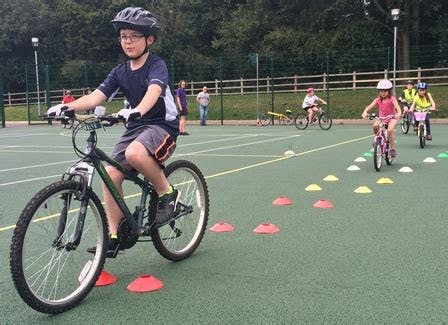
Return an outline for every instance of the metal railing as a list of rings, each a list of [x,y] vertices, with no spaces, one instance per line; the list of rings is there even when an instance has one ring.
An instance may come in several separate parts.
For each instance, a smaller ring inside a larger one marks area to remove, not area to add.
[[[264,77],[258,79],[258,88],[261,93],[278,92],[303,92],[307,87],[312,87],[319,91],[334,90],[353,90],[374,88],[379,79],[388,79],[392,78],[392,71],[384,70],[383,71],[367,72],[358,72],[330,74],[308,75],[297,75],[282,77]],[[399,86],[405,84],[408,79],[412,79],[416,82],[423,80],[433,85],[448,85],[448,68],[435,68],[425,69],[420,68],[408,70],[396,70],[396,84]],[[236,95],[255,94],[257,86],[257,78],[239,78],[241,79],[223,80],[222,91],[224,95]],[[5,107],[22,106],[30,102],[35,102],[38,96],[36,91],[13,93],[10,92],[4,93],[3,103]],[[203,86],[207,86],[210,94],[217,95],[221,93],[221,85],[219,79],[204,81],[187,81],[187,86],[186,91],[188,96],[196,96],[201,91]],[[48,92],[44,89],[38,93],[43,102],[47,102],[47,93],[50,94],[50,102],[55,104],[61,102],[64,91],[64,89],[51,90]],[[72,93],[76,98],[84,95],[87,89],[83,88],[75,89],[71,88]],[[124,99],[123,95],[118,93],[115,99]]]

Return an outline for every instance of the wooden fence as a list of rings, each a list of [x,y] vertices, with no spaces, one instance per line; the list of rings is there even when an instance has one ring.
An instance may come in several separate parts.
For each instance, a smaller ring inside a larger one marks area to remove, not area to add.
[[[392,71],[385,70],[374,72],[358,72],[354,71],[350,73],[327,74],[280,77],[270,78],[272,77],[259,78],[257,83],[257,78],[245,79],[223,80],[222,90],[224,95],[238,95],[253,94],[257,92],[257,86],[260,93],[279,92],[302,92],[309,87],[312,87],[319,91],[332,90],[363,89],[374,88],[379,79],[392,79]],[[396,70],[396,86],[403,86],[410,78],[416,82],[423,80],[431,85],[448,85],[448,68],[439,68],[423,69],[419,68],[410,70]],[[4,106],[9,107],[21,105],[25,105],[29,102],[37,103],[37,92],[28,92],[12,93],[8,92],[4,94]],[[218,95],[221,91],[221,85],[219,80],[216,79],[212,81],[188,81],[186,90],[188,96],[195,96],[201,91],[203,86],[207,86],[210,94]],[[50,90],[50,101],[54,104],[61,102],[64,91],[63,89]],[[77,89],[71,89],[72,93],[75,97],[79,97],[87,91],[84,87]],[[47,100],[45,89],[39,92],[41,103],[45,104]],[[116,99],[123,99],[123,94],[118,94]]]

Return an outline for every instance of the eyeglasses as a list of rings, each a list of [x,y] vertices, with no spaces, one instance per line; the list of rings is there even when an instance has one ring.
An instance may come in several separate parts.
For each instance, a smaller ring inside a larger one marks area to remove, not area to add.
[[[132,34],[130,35],[120,35],[119,37],[119,41],[123,43],[127,42],[128,41],[132,42],[132,43],[137,41],[144,37],[146,37],[142,34]]]

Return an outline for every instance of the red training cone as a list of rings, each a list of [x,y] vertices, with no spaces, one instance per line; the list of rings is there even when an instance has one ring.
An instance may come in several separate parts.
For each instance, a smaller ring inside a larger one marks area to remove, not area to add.
[[[318,200],[313,206],[316,208],[322,208],[326,209],[329,208],[333,208],[334,206],[331,201],[325,200]]]
[[[233,226],[230,224],[224,222],[220,222],[212,226],[209,230],[213,232],[230,232],[234,230],[234,226]]]
[[[164,287],[164,285],[162,281],[155,277],[149,274],[146,274],[141,276],[128,285],[127,288],[129,291],[139,293],[155,291],[159,290]]]
[[[109,273],[103,269],[100,274],[95,284],[95,287],[101,286],[105,286],[114,284],[117,280],[117,277],[112,274]]]
[[[280,196],[271,203],[274,205],[290,205],[292,204],[292,200],[289,197],[285,196]]]
[[[254,233],[259,234],[271,234],[275,233],[279,231],[279,228],[273,224],[268,223],[265,223],[261,224],[256,228],[253,231]]]

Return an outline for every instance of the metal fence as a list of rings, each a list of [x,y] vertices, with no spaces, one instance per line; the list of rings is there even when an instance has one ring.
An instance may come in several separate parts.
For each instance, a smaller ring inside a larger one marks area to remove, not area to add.
[[[374,88],[379,79],[392,79],[392,72],[387,70],[367,72],[336,73],[330,74],[324,73],[313,75],[296,75],[280,77],[273,77],[269,76],[257,78],[244,78],[225,80],[187,80],[186,96],[196,96],[203,86],[207,86],[211,94],[220,95],[222,91],[224,95],[240,95],[255,94],[258,88],[260,93],[275,93],[290,92],[294,93],[303,92],[307,87],[312,87],[319,91],[336,90],[354,90]],[[38,94],[35,88],[34,75],[29,71],[27,81],[28,91],[15,93],[5,93],[3,103],[5,107],[21,106],[39,102],[43,106],[61,102],[62,97],[66,89],[70,89],[74,97],[80,97],[86,93],[89,87],[77,87],[50,89],[50,76],[44,72],[49,70],[45,65],[41,70],[43,74],[41,84],[44,85]],[[434,68],[426,69],[419,68],[408,70],[396,70],[396,85],[404,85],[408,79],[412,79],[416,82],[423,80],[429,82],[433,85],[448,85],[448,68]],[[115,99],[123,99],[123,95],[119,93]],[[51,79],[51,85],[55,84]]]

